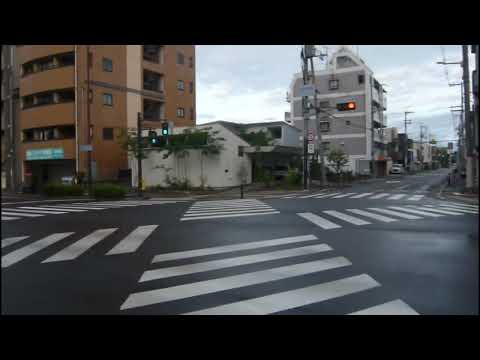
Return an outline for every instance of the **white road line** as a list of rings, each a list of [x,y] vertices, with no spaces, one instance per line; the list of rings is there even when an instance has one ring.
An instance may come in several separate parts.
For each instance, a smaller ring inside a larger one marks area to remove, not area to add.
[[[444,205],[458,207],[470,209],[473,209],[478,210],[479,208],[479,206],[478,205],[462,204],[452,202],[450,203],[443,203],[440,205]]]
[[[193,206],[212,205],[219,205],[238,204],[244,204],[257,203],[261,203],[261,201],[254,199],[246,199],[242,200],[232,200],[212,201],[199,201],[195,202]]]
[[[182,217],[188,217],[204,215],[212,215],[233,214],[253,213],[257,213],[268,212],[276,210],[270,207],[265,208],[257,209],[235,210],[213,211],[189,212],[185,213]]]
[[[27,213],[46,214],[64,214],[67,212],[56,211],[52,210],[48,211],[43,210],[29,210],[17,208],[13,208],[11,209],[3,209],[6,211],[12,211],[22,213]]]
[[[314,254],[331,250],[333,249],[325,244],[320,244],[318,245],[312,245],[283,250],[279,250],[271,252],[258,254],[241,256],[237,257],[210,261],[185,265],[157,269],[146,271],[142,276],[139,282],[161,279],[170,277],[203,272],[250,264],[254,264],[276,260],[306,255]]]
[[[292,194],[288,194],[290,195],[279,197],[283,199],[288,198],[292,198],[296,197],[300,195],[302,195],[302,193],[296,193]]]
[[[354,195],[357,193],[347,193],[343,194],[332,197],[333,199],[342,198],[352,195]]]
[[[102,210],[106,209],[101,207],[85,206],[70,205],[66,206],[62,206],[63,208],[68,209],[72,209],[89,210]],[[46,205],[44,207],[48,208],[51,206]]]
[[[19,207],[19,209],[23,209],[38,210],[62,211],[67,212],[84,212],[85,210],[68,209],[55,207],[48,208],[42,207]]]
[[[194,208],[192,207],[187,210],[190,211],[202,211],[215,210],[219,210],[226,209],[224,210],[244,209],[250,209],[261,208],[270,207],[269,205],[263,204],[260,204],[256,205],[252,205],[232,206],[226,206],[206,207]]]
[[[390,195],[390,193],[381,193],[376,195],[375,195],[369,198],[370,199],[379,199]]]
[[[116,228],[110,228],[108,229],[103,229],[97,230],[85,237],[67,247],[50,257],[43,261],[42,263],[61,261],[72,260],[78,257],[85,252],[90,248],[99,242],[112,233],[118,229]]]
[[[1,214],[4,215],[16,216],[27,217],[35,217],[46,216],[42,214],[34,214],[26,213],[14,212],[8,211],[10,212],[2,211],[1,210]]]
[[[42,239],[9,253],[2,257],[2,269],[10,266],[47,247],[75,233],[71,232],[68,232],[66,233],[58,233],[50,235]]]
[[[396,188],[399,190],[403,190],[410,186],[410,184],[405,184],[407,185],[404,185],[400,187]]]
[[[464,215],[463,213],[450,211],[446,210],[438,209],[433,207],[427,206],[416,206],[410,205],[409,207],[420,210],[426,210],[431,212],[443,214],[448,215],[457,215],[461,216]]]
[[[185,314],[192,315],[265,315],[300,307],[364,291],[380,286],[380,284],[368,275],[363,274],[338,280],[302,288],[256,298],[232,303],[192,312]]]
[[[29,238],[31,236],[19,236],[17,237],[13,237],[2,239],[2,243],[1,248],[14,244],[22,240]]]
[[[120,309],[122,310],[188,298],[196,296],[228,290],[285,279],[351,265],[350,261],[343,257],[336,257],[327,259],[285,266],[273,268],[266,270],[208,280],[160,289],[131,294],[123,304]]]
[[[398,200],[406,196],[406,194],[398,194],[394,195],[390,196],[392,197],[387,198],[387,200]]]
[[[331,210],[323,211],[323,213],[325,213],[329,215],[347,222],[356,225],[367,225],[372,223],[363,220],[337,211]]]
[[[262,212],[252,213],[254,212],[248,213],[237,214],[219,215],[209,216],[189,217],[185,217],[180,219],[180,221],[195,220],[206,219],[221,218],[234,217],[264,215],[277,214],[281,213],[278,211],[273,211],[269,212]]]
[[[444,216],[445,215],[435,214],[423,211],[415,210],[404,207],[389,206],[389,208],[396,210],[403,211],[415,214],[420,215],[431,217],[435,217],[435,218]]]
[[[185,251],[168,253],[156,255],[152,261],[154,263],[165,261],[182,259],[202,256],[232,252],[237,251],[256,249],[289,244],[293,244],[306,241],[319,240],[315,235],[305,235],[303,236],[298,236],[281,238],[236,244],[223,246],[212,247],[194,250],[189,250]]]
[[[306,198],[311,198],[317,196],[326,194],[323,192],[318,192],[320,193],[316,193],[302,196],[298,197],[303,199]]]
[[[411,197],[406,200],[413,201],[417,201],[423,198],[425,196],[423,195],[415,195]]]
[[[98,206],[103,206],[120,207],[134,207],[138,205],[128,204],[127,204],[109,203],[93,203]]]
[[[368,308],[348,314],[351,315],[420,315],[415,311],[411,307],[401,300],[395,300],[386,303]]]
[[[15,217],[3,216],[2,214],[1,219],[3,221],[17,220],[21,218]]]
[[[471,210],[465,209],[454,207],[445,206],[441,206],[442,209],[456,211],[466,213],[474,214],[478,214],[478,211],[476,210]]]
[[[135,252],[142,244],[146,239],[159,225],[148,225],[144,226],[139,226],[106,254],[111,255],[129,253]]]
[[[334,223],[313,213],[308,212],[306,213],[297,213],[298,216],[302,217],[320,227],[324,229],[328,229],[341,228],[341,226]]]
[[[335,193],[331,193],[323,195],[316,196],[315,199],[326,198],[336,195],[341,194],[342,193],[336,192]]]
[[[228,207],[243,207],[254,206],[265,205],[265,203],[258,201],[254,201],[256,202],[246,203],[235,203],[215,204],[209,204],[199,205],[195,204],[190,207],[191,208],[199,208],[197,209],[205,208],[209,208]]]
[[[378,212],[402,218],[411,220],[422,219],[422,217],[412,215],[398,212],[381,208],[367,208],[367,210],[377,211]]]
[[[346,209],[347,211],[360,215],[384,222],[393,222],[398,220],[384,216],[374,213],[373,213],[358,209]]]
[[[374,194],[370,192],[369,192],[367,193],[362,193],[358,195],[353,196],[350,198],[355,199],[361,198]]]

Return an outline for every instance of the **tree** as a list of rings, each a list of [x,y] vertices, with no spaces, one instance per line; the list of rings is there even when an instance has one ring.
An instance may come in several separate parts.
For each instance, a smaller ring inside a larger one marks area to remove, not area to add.
[[[348,163],[348,156],[343,150],[338,148],[333,148],[329,153],[327,158],[329,165],[330,165],[334,168],[337,175],[341,175],[343,173],[343,169]]]
[[[137,160],[140,156],[142,160],[147,158],[145,152],[138,148],[138,142],[136,130],[129,132],[125,129],[121,129],[121,132],[117,138],[123,150],[127,151],[130,154]]]

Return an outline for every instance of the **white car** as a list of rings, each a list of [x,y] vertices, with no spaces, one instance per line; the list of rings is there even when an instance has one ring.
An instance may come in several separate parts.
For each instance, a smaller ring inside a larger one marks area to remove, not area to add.
[[[390,170],[390,174],[403,174],[404,172],[403,165],[399,164],[393,164]]]

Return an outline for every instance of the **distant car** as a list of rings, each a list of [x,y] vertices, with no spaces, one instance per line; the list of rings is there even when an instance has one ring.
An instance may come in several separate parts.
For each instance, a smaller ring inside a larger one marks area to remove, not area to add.
[[[390,174],[403,174],[404,172],[404,170],[403,165],[399,164],[393,164],[390,170]]]

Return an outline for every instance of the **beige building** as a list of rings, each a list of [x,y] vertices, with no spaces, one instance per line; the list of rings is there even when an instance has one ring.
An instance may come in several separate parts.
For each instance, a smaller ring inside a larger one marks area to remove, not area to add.
[[[92,145],[92,174],[95,181],[116,180],[121,170],[128,170],[128,157],[118,137],[129,128],[137,128],[137,113],[142,113],[147,127],[158,127],[162,121],[168,121],[175,126],[192,126],[196,125],[195,82],[195,47],[190,45],[17,45],[15,51],[20,70],[19,93],[20,104],[19,119],[19,134],[20,140],[18,161],[21,165],[21,183],[34,185],[37,189],[47,182],[60,180],[78,173],[87,174],[88,160],[84,145]]]

